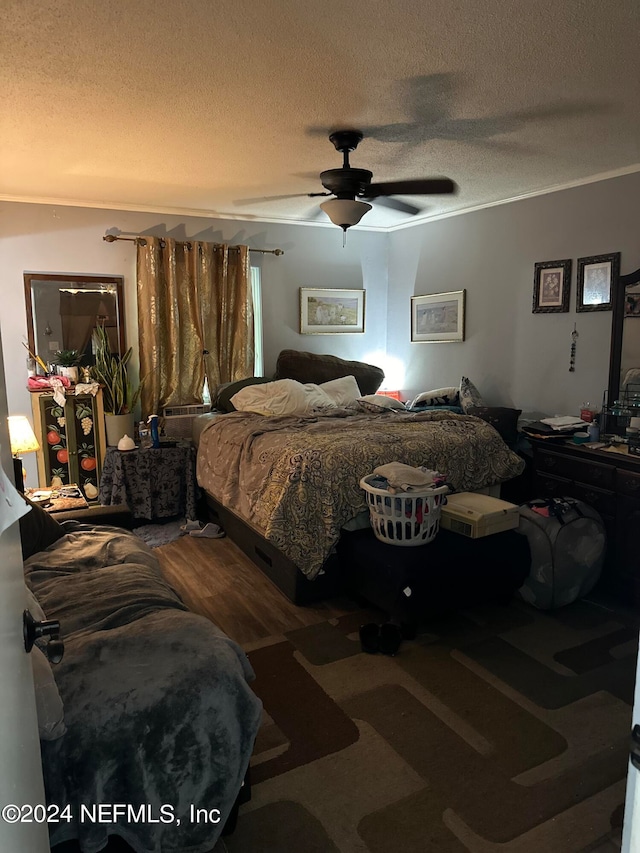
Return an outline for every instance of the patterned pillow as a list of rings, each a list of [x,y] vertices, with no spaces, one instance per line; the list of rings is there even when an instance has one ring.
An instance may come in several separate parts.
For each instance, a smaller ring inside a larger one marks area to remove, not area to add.
[[[453,406],[457,406],[459,402],[459,388],[451,387],[447,387],[419,393],[406,408],[412,408],[418,405],[429,406],[438,406],[442,405]]]
[[[463,376],[461,379],[459,391],[460,405],[465,413],[468,413],[469,408],[479,406],[484,406],[486,405],[480,394],[474,384],[468,378]]]
[[[399,401],[384,395],[373,394],[357,398],[357,402],[360,409],[366,412],[376,414],[387,411],[406,411],[405,405]]]

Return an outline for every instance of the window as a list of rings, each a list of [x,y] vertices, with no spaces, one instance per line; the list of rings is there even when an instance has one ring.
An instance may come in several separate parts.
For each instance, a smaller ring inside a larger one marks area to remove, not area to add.
[[[251,276],[251,291],[253,304],[254,320],[254,376],[263,376],[263,331],[262,312],[261,289],[261,271],[259,267],[255,266],[251,266],[250,270]]]

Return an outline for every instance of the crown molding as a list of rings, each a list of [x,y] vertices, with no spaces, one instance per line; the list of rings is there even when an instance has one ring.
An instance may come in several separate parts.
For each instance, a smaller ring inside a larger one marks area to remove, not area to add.
[[[47,197],[29,197],[14,195],[0,194],[0,202],[23,203],[59,207],[76,207],[101,210],[113,210],[140,213],[153,213],[162,215],[185,216],[196,218],[307,227],[336,228],[330,221],[309,221],[285,217],[254,216],[165,205],[142,205],[133,203]],[[376,226],[363,223],[353,227],[357,230],[384,233],[389,233],[419,226],[431,222],[458,216],[557,192],[640,172],[640,163],[533,191],[522,193],[508,198],[479,204],[442,213],[416,217],[396,225]]]

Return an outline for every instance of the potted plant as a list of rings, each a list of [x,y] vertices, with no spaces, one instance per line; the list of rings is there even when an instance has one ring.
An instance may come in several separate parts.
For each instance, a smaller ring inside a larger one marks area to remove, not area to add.
[[[57,350],[54,355],[55,361],[59,375],[67,377],[72,383],[78,383],[78,365],[81,359],[81,354],[77,350],[74,349],[70,350]]]
[[[121,356],[111,353],[107,332],[102,326],[97,326],[93,335],[93,343],[96,362],[94,371],[97,379],[102,386],[107,441],[107,445],[116,445],[124,435],[134,438],[134,411],[142,389],[142,381],[135,389],[128,378],[127,367],[132,355],[131,347]]]

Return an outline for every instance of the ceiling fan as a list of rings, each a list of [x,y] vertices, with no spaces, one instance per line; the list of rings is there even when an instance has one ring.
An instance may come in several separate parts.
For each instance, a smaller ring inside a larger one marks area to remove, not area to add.
[[[341,168],[326,170],[320,173],[320,181],[327,192],[309,193],[309,197],[322,196],[336,196],[334,198],[321,204],[320,208],[325,212],[332,222],[342,228],[344,232],[350,227],[357,224],[371,208],[370,200],[412,215],[419,213],[420,208],[392,197],[396,195],[415,195],[452,194],[458,189],[456,185],[450,178],[435,178],[413,179],[376,183],[372,183],[373,174],[369,170],[350,167],[349,154],[357,148],[364,135],[360,130],[336,130],[329,135],[329,139],[337,150],[343,154],[343,164]]]

